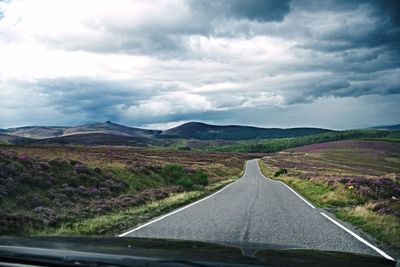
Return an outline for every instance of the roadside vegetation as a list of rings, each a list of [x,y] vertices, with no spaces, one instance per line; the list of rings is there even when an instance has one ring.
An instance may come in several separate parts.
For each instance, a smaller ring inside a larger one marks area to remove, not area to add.
[[[223,145],[214,145],[206,146],[202,148],[209,151],[232,152],[255,153],[270,153],[284,150],[290,148],[333,141],[346,140],[360,140],[367,139],[373,141],[380,141],[400,142],[400,131],[391,131],[369,130],[345,130],[347,131],[328,132],[314,135],[286,138],[262,139],[245,140],[234,143]]]
[[[137,225],[148,221],[153,218],[164,214],[184,205],[188,204],[208,195],[239,178],[241,174],[235,177],[219,181],[204,187],[198,187],[185,191],[171,193],[167,197],[159,199],[155,199],[143,204],[129,206],[125,208],[114,209],[110,212],[76,221],[65,222],[56,227],[43,227],[35,229],[31,229],[27,234],[36,236],[45,235],[53,235],[57,236],[62,235],[70,236],[75,235],[115,235],[120,234],[132,228]]]
[[[245,161],[253,155],[192,152],[157,152],[134,148],[120,147],[35,146],[0,146],[0,233],[22,235],[59,233],[72,234],[108,234],[112,229],[126,229],[134,226],[134,224],[205,195],[222,185],[241,175]],[[111,219],[105,223],[101,218]]]
[[[284,151],[266,156],[259,162],[261,169],[265,176],[282,181],[289,185],[319,207],[328,209],[340,219],[349,222],[370,234],[393,250],[400,251],[400,144],[395,143],[372,141],[338,141],[301,147]]]

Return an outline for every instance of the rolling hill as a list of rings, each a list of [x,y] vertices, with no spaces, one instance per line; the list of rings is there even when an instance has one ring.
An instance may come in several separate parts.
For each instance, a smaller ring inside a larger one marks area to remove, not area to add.
[[[231,125],[223,126],[194,122],[186,123],[174,128],[163,131],[137,128],[121,125],[109,121],[105,122],[69,127],[33,126],[4,129],[0,130],[0,143],[11,144],[63,144],[102,145],[135,146],[168,146],[174,144],[179,145],[183,144],[190,148],[193,143],[195,148],[204,147],[217,147],[218,149],[250,152],[275,151],[290,147],[307,144],[318,143],[329,141],[366,138],[397,138],[398,136],[395,131],[366,130],[346,131],[335,131],[319,128],[307,128],[309,127],[283,129],[279,128],[263,128],[248,126]],[[281,145],[275,147],[277,143]],[[273,144],[273,149],[269,146]]]
[[[191,138],[205,140],[213,140],[217,139],[228,140],[255,139],[278,138],[293,137],[317,134],[332,131],[327,129],[317,128],[290,128],[286,129],[276,128],[263,128],[248,126],[231,125],[223,126],[213,125],[196,122],[190,122],[162,132],[161,136],[168,137]]]
[[[393,131],[400,131],[400,124],[395,124],[397,125],[393,125],[379,126],[371,127],[370,129],[380,130]]]
[[[1,130],[2,133],[15,136],[38,139],[44,139],[72,135],[90,133],[100,133],[107,134],[124,135],[133,137],[150,138],[162,132],[158,130],[150,130],[130,127],[114,123],[108,121],[106,122],[89,124],[72,127],[54,126],[30,126],[14,128],[5,129]]]
[[[64,129],[66,129],[66,127],[51,126],[26,126],[22,127],[18,127],[14,128],[2,129],[0,132],[10,135],[28,138],[46,138],[60,136],[63,134]]]
[[[0,144],[26,144],[30,143],[33,139],[22,137],[10,135],[2,133],[0,133]]]
[[[153,138],[124,135],[112,133],[96,132],[92,133],[79,133],[50,138],[40,139],[31,139],[30,144],[58,144],[62,145],[66,144],[85,145],[100,145],[123,146],[136,146],[159,145],[163,145],[164,141]]]
[[[102,123],[96,123],[67,128],[64,131],[64,135],[70,135],[88,133],[100,133],[109,134],[124,135],[132,137],[149,138],[154,137],[154,135],[157,135],[162,132],[159,130],[151,130],[131,127],[118,124],[108,121]]]

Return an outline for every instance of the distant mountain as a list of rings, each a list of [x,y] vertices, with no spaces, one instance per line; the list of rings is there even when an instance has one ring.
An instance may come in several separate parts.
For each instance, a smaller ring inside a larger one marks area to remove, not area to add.
[[[109,121],[102,123],[96,123],[71,127],[45,126],[30,126],[14,128],[4,129],[1,131],[6,134],[23,137],[39,139],[59,137],[63,136],[79,134],[92,133],[103,133],[108,134],[123,135],[135,137],[146,137],[150,138],[162,132],[158,130],[149,130],[137,128],[130,127],[114,123]]]
[[[233,125],[221,126],[195,122],[186,123],[174,128],[163,131],[157,130],[152,130],[130,127],[108,121],[106,122],[89,124],[72,127],[56,126],[32,126],[4,129],[0,131],[0,142],[4,143],[19,144],[72,144],[95,145],[120,145],[135,146],[158,145],[165,145],[174,142],[172,139],[187,139],[209,141],[216,140],[229,142],[233,142],[238,140],[262,138],[277,138],[292,137],[316,134],[330,131],[330,130],[318,128],[291,128],[287,129],[273,128],[261,128],[257,127]]]
[[[135,137],[139,137],[150,138],[162,132],[161,130],[152,130],[130,127],[114,123],[108,121],[104,123],[96,123],[68,128],[64,130],[64,135],[78,134],[85,133],[107,133],[121,135],[125,135]]]
[[[163,132],[159,137],[167,137],[190,138],[205,140],[216,140],[214,139],[229,140],[254,139],[259,138],[279,138],[292,137],[316,134],[327,132],[332,130],[317,128],[290,128],[286,129],[276,128],[263,128],[248,126],[231,125],[225,126],[212,125],[198,122],[189,122]]]
[[[400,124],[396,124],[398,125],[392,125],[380,126],[370,127],[369,129],[381,130],[392,131],[400,131]]]
[[[86,133],[66,135],[58,137],[49,138],[43,139],[36,139],[29,142],[32,144],[59,144],[64,145],[68,144],[91,145],[103,145],[126,146],[137,146],[158,145],[165,144],[162,140],[152,138],[142,137],[135,137],[127,135],[116,134],[110,133],[103,133],[96,132],[92,133]]]
[[[29,138],[45,138],[58,136],[62,135],[64,130],[67,127],[49,126],[24,126],[26,127],[22,127],[3,129],[2,132],[3,133],[11,135]]]

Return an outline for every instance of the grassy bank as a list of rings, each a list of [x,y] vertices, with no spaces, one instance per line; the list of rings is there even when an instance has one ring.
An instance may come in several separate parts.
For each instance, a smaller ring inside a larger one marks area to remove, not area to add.
[[[280,155],[279,161],[273,156],[269,157],[270,161],[266,159],[259,161],[260,168],[265,176],[282,181],[290,186],[318,207],[327,209],[336,215],[337,218],[350,223],[361,229],[375,238],[399,256],[400,254],[400,220],[398,216],[400,206],[396,198],[388,197],[396,193],[392,193],[383,195],[386,189],[384,184],[380,189],[382,195],[364,194],[359,192],[357,188],[357,184],[351,180],[344,185],[339,177],[345,177],[352,174],[346,166],[340,165],[341,169],[336,165],[337,169],[333,170],[332,167],[323,166],[320,171],[307,169],[306,164],[304,158],[291,159],[289,155]],[[324,157],[322,157],[312,163],[314,169],[318,164],[319,160],[323,161]],[[360,189],[362,190],[373,190],[364,185]],[[396,182],[387,187],[395,188]],[[379,181],[378,179],[371,176],[369,179]],[[308,172],[302,172],[302,168],[306,168]],[[337,177],[331,177],[332,173],[336,173]],[[286,167],[277,163],[279,162],[286,165]],[[354,160],[348,164],[355,164]],[[367,168],[364,163],[364,168]],[[298,165],[294,164],[295,161]]]

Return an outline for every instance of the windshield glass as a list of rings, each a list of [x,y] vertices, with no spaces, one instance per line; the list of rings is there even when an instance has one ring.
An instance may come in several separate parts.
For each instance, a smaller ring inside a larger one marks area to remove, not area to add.
[[[392,259],[400,258],[400,11],[398,1],[217,0],[213,1],[172,0],[162,1],[124,0],[120,1],[92,0],[79,1],[63,0],[0,0],[0,236],[0,246],[10,242],[10,235],[22,245],[28,244],[28,237],[75,237],[76,248],[88,237],[135,238],[207,242],[239,248],[247,256],[258,250],[284,250],[297,249],[354,253]],[[171,244],[170,249],[182,250],[181,246]],[[258,255],[280,256],[267,252]]]

